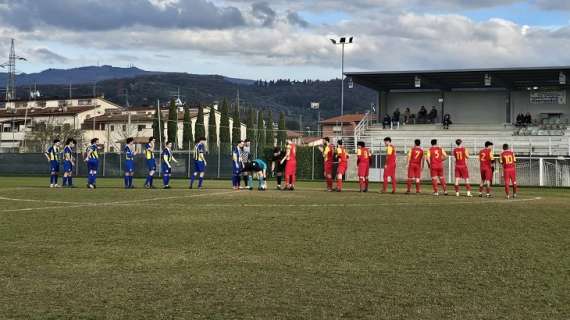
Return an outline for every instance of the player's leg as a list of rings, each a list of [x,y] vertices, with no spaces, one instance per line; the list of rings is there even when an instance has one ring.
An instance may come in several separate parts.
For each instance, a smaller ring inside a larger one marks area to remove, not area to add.
[[[369,167],[367,167],[365,171],[364,180],[365,178],[365,192],[368,192],[369,184]]]
[[[459,196],[460,195],[459,190],[459,185],[460,179],[457,171],[456,169],[455,181],[454,185],[454,189],[456,194],[456,196]]]
[[[433,169],[431,172],[432,187],[434,195],[438,196],[438,178],[436,173]]]
[[[512,171],[511,174],[511,179],[513,187],[513,197],[516,198],[517,196],[518,188],[516,176],[516,171]]]
[[[124,186],[125,188],[129,188],[129,175],[128,168],[124,173]]]
[[[388,174],[386,166],[384,169],[383,175],[382,192],[385,193],[387,192],[388,182]]]
[[[510,197],[510,176],[508,172],[506,170],[504,173],[504,182],[505,186],[504,186],[506,197],[508,200]]]
[[[195,166],[193,174],[191,176],[190,185],[190,189],[192,189],[197,175],[198,175],[196,164],[195,162]]]
[[[407,187],[406,193],[410,194],[409,193],[411,192],[411,188],[413,176],[412,167],[409,166],[408,169],[408,175],[406,183],[406,187]]]
[[[205,174],[203,170],[202,172],[199,173],[198,188],[199,189],[201,189],[203,185],[204,175]]]
[[[445,196],[446,194],[447,196],[447,183],[444,175],[443,168],[442,168],[438,171],[439,181],[440,183],[443,191]]]
[[[472,192],[472,190],[469,177],[468,176],[465,180],[466,184],[467,196],[470,197],[472,196],[471,190]]]
[[[414,176],[415,180],[416,192],[417,194],[421,193],[421,167],[415,167],[414,170]]]
[[[342,169],[340,168],[338,168],[339,173],[338,171],[336,178],[337,180],[337,191],[340,192],[342,191],[343,181],[343,176]]]

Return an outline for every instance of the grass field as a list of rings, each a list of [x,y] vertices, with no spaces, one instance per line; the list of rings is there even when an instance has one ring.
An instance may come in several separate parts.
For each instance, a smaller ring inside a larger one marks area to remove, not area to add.
[[[119,179],[100,179],[97,190],[45,188],[48,178],[0,178],[0,319],[302,319],[570,319],[570,190],[522,189],[518,200],[492,199],[395,195],[363,194],[349,190],[341,194],[322,192],[322,183],[301,183],[295,192],[232,191],[227,189],[228,182],[206,182],[207,190],[186,190],[186,181],[175,180],[171,190],[123,190]]]

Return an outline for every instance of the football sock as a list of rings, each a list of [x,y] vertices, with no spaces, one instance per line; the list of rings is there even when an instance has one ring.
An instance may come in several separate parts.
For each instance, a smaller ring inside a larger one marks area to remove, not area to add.
[[[516,183],[514,183],[513,186],[513,193],[515,193],[516,194],[518,190],[518,187]]]
[[[483,185],[480,185],[479,190],[480,193],[484,192],[483,191]]]
[[[368,190],[369,183],[369,179],[367,178],[365,178],[365,190]]]
[[[459,192],[459,185],[455,184],[457,185],[454,185],[454,188],[456,193]]]
[[[413,180],[409,179],[407,181],[407,192],[410,192],[411,191],[411,187],[412,181]]]
[[[445,178],[441,177],[440,180],[441,185],[444,192],[447,192],[447,186]]]
[[[163,175],[163,185],[166,186],[168,185],[168,175]]]
[[[201,188],[203,184],[203,177],[199,177],[198,184],[198,188]]]
[[[396,192],[396,181],[394,177],[392,180],[392,192]]]
[[[489,186],[487,186],[486,189],[487,194],[490,194],[491,192],[491,187]]]
[[[432,180],[432,185],[434,193],[437,193],[438,191],[438,187],[437,180],[433,179]]]
[[[68,176],[68,186],[73,186],[72,177],[73,176]]]
[[[387,179],[385,178],[383,182],[383,192],[386,192],[387,191],[388,183]]]
[[[124,177],[124,183],[125,187],[129,187],[129,177],[130,176],[126,175]]]
[[[337,188],[338,190],[342,190],[342,177],[341,179],[337,179]]]
[[[282,181],[282,176],[280,176],[278,175],[276,179],[277,180],[277,184],[280,185],[281,185]]]
[[[332,177],[327,177],[326,180],[327,189],[330,189],[328,190],[332,189],[333,185],[333,181]]]
[[[421,185],[419,181],[416,181],[416,193],[420,193],[421,191]]]
[[[250,175],[248,175],[248,187],[253,187],[253,177]]]
[[[259,188],[262,188],[264,185],[264,178],[260,176],[259,179]]]
[[[471,192],[472,189],[470,184],[466,184],[466,187],[467,191]]]
[[[196,174],[192,174],[194,175],[191,175],[190,187],[192,187],[194,183],[196,176]]]

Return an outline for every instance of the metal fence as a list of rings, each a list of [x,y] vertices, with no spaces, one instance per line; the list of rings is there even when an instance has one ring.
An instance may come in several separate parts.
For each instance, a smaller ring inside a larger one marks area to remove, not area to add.
[[[517,160],[517,176],[519,185],[524,186],[570,187],[570,157],[531,157],[519,156]],[[0,175],[46,175],[49,171],[49,165],[43,153],[0,153]],[[232,174],[231,147],[226,147],[210,149],[206,156],[208,178],[229,179]],[[304,158],[298,162],[298,178],[305,180],[319,180],[323,178],[322,167],[322,156],[317,147],[305,147],[303,153],[298,156]],[[105,177],[119,177],[123,175],[125,154],[108,152],[100,154],[99,175]],[[175,151],[174,155],[178,162],[173,167],[172,175],[179,178],[188,177],[193,173],[193,153],[186,151]],[[372,157],[370,175],[370,181],[381,181],[383,167],[385,156],[381,154],[377,154]],[[406,156],[400,153],[397,158],[397,178],[403,182],[407,176]],[[480,183],[479,164],[477,158],[470,158],[468,164],[472,183]],[[140,154],[135,157],[135,176],[144,177],[147,171],[146,162],[144,155]],[[270,148],[252,147],[252,154],[254,158],[260,158],[266,160],[270,166]],[[85,176],[87,172],[87,166],[78,152],[74,173],[78,176]],[[356,155],[351,155],[346,179],[352,181],[357,180],[356,171]],[[444,170],[449,182],[453,181],[454,167],[454,159],[450,158],[447,162]],[[494,173],[494,184],[503,184],[502,169],[498,164]],[[430,181],[429,168],[425,167],[422,176],[424,181]],[[160,155],[157,151],[156,156],[158,164],[157,168],[160,175]]]

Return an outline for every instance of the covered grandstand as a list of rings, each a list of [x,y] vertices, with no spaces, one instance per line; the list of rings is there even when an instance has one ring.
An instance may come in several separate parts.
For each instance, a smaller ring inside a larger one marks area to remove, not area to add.
[[[428,144],[431,137],[440,139],[442,145],[451,147],[453,141],[457,138],[462,138],[468,146],[476,150],[488,139],[496,144],[511,143],[518,154],[552,156],[570,156],[570,137],[568,126],[570,115],[570,106],[567,99],[568,87],[566,75],[570,74],[570,66],[558,67],[448,70],[414,71],[350,72],[345,74],[356,84],[378,91],[377,113],[368,116],[360,125],[355,135],[355,139],[364,140],[375,149],[380,149],[382,136],[389,135],[405,151],[414,138],[424,138],[424,146]],[[395,110],[399,110],[401,126],[397,129],[383,129],[382,123],[385,118],[394,115]],[[428,110],[433,109],[437,110],[437,118],[426,118],[418,117],[418,111],[423,105]],[[447,114],[453,123],[448,130],[443,130],[442,119]],[[532,120],[521,124],[518,120],[520,114],[529,115]],[[408,107],[411,111],[412,119],[404,113]]]

